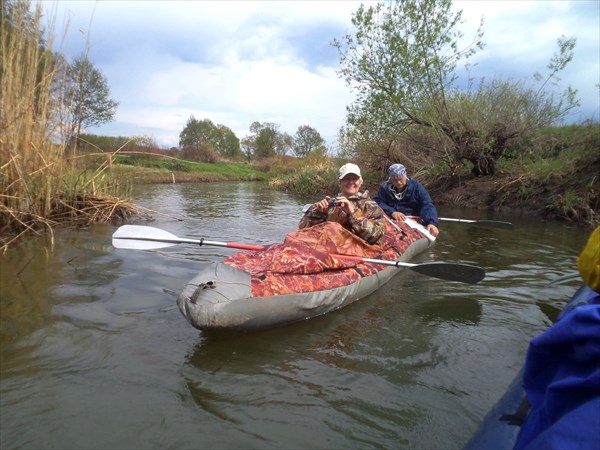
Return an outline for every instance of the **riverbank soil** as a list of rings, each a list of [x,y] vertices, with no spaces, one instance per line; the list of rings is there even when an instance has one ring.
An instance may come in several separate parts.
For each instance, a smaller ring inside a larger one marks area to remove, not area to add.
[[[511,174],[497,174],[492,177],[454,176],[441,176],[423,183],[428,190],[436,205],[444,205],[478,209],[490,209],[498,211],[518,211],[540,216],[546,219],[563,220],[570,222],[587,223],[594,227],[600,225],[600,164],[594,164],[579,170],[567,179],[559,173],[542,182],[527,177]]]

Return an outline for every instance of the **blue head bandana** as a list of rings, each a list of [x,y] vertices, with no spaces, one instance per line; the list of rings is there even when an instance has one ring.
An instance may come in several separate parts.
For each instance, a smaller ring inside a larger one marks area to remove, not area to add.
[[[395,179],[399,179],[406,175],[406,169],[404,165],[400,164],[392,164],[388,169],[388,173],[391,180]]]

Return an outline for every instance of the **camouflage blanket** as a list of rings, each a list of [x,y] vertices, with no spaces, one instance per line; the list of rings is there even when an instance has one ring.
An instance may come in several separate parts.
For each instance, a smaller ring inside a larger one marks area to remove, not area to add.
[[[394,261],[415,241],[423,237],[420,233],[403,224],[399,224],[400,232],[389,225],[385,234],[375,245],[370,245],[335,222],[324,222],[315,226],[288,233],[283,243],[266,246],[263,250],[237,253],[225,259],[224,263],[250,273],[251,277],[253,297],[258,297],[324,290],[347,285],[386,268],[384,265],[344,260],[333,255],[339,254]]]

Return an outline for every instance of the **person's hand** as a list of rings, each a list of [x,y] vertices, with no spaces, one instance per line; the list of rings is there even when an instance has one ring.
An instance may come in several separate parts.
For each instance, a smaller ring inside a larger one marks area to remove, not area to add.
[[[394,211],[392,214],[392,218],[403,222],[406,218],[406,217],[403,213],[398,211]]]
[[[439,230],[435,225],[431,224],[430,224],[425,228],[435,237],[437,237],[439,234]]]
[[[323,213],[327,211],[329,209],[330,205],[331,198],[327,195],[326,197],[318,202],[316,202],[313,206],[321,212]]]
[[[337,203],[337,207],[339,207],[349,215],[353,213],[355,208],[354,207],[353,203],[345,197],[338,197],[335,199]]]

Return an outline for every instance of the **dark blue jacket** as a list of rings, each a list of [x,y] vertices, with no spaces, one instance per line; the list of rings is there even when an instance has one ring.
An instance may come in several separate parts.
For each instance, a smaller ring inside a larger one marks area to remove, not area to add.
[[[439,224],[437,211],[426,189],[418,181],[408,178],[406,189],[404,196],[401,200],[397,199],[392,191],[393,185],[388,181],[381,184],[377,193],[373,199],[384,211],[387,215],[391,217],[393,212],[398,211],[409,216],[413,215],[420,216],[425,225],[433,224],[437,227]]]

